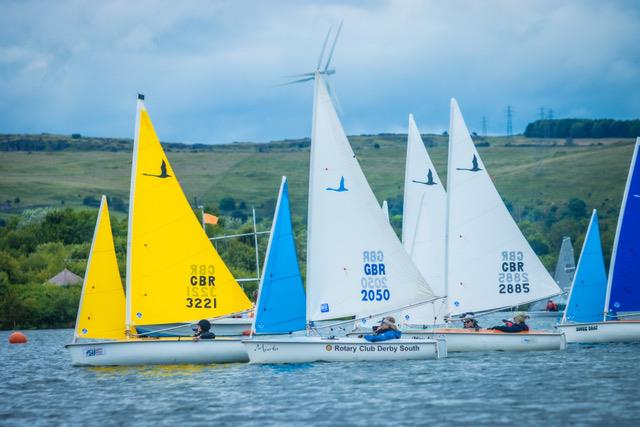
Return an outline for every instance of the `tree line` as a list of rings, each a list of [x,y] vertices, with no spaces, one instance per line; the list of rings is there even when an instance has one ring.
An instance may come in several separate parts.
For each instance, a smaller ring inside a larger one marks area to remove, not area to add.
[[[630,120],[598,119],[546,119],[544,120],[537,120],[527,125],[524,134],[526,137],[547,138],[635,138],[640,136],[640,119]]]

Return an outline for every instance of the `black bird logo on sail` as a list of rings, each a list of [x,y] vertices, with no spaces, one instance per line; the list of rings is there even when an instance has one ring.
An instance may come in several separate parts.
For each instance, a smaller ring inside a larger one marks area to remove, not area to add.
[[[143,173],[143,175],[148,176],[150,176],[160,178],[167,178],[172,176],[167,173],[167,168],[166,163],[163,159],[160,168],[160,173],[159,175],[153,174]]]
[[[475,172],[483,170],[482,169],[478,167],[478,161],[476,156],[474,153],[472,161],[472,168],[455,168],[458,170]]]
[[[435,185],[438,183],[433,180],[433,174],[431,169],[429,167],[427,174],[427,180],[425,181],[412,180],[412,182],[420,184],[428,185],[429,186]]]
[[[328,187],[326,189],[327,191],[344,192],[349,191],[348,188],[345,187],[345,181],[344,176],[341,176],[341,177],[338,188],[334,188]]]

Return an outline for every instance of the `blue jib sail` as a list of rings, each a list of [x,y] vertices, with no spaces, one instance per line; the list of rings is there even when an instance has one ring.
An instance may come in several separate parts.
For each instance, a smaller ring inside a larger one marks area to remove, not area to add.
[[[569,297],[565,313],[566,321],[573,322],[597,322],[602,320],[606,294],[607,280],[601,243],[597,212],[594,209],[587,231]]]
[[[287,180],[283,177],[273,223],[259,292],[255,323],[255,332],[259,334],[270,333],[287,333],[306,329],[306,299],[298,264],[291,221]]]
[[[618,222],[618,226],[612,254],[610,277],[610,293],[608,301],[608,315],[609,319],[615,318],[618,313],[640,312],[640,163],[640,157],[638,153],[640,146],[640,137],[636,142]]]

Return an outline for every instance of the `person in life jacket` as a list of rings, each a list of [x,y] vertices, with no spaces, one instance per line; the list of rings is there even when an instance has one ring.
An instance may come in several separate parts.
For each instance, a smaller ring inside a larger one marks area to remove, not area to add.
[[[502,332],[513,333],[528,331],[529,329],[528,325],[525,323],[528,316],[522,313],[517,313],[513,318],[513,323],[507,320],[503,320],[504,324],[505,325],[495,326],[487,329],[502,331]]]
[[[557,304],[553,301],[554,300],[549,299],[546,306],[546,311],[551,312],[557,312],[558,310]]]
[[[473,316],[473,313],[464,313],[460,319],[462,321],[464,330],[465,329],[474,329],[477,331],[481,329],[477,321]]]
[[[401,337],[401,333],[398,329],[396,325],[395,318],[391,316],[386,316],[388,317],[384,317],[379,327],[374,327],[374,333],[372,334],[364,335],[364,339],[370,342],[376,342],[385,341],[393,339],[398,339]]]
[[[193,336],[193,341],[198,341],[201,339],[215,339],[215,333],[210,332],[211,324],[208,320],[204,319],[199,321],[196,328],[194,329],[195,333]]]

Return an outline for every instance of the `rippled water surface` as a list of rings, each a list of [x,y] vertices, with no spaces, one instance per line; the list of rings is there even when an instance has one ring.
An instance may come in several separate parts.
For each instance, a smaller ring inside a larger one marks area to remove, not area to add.
[[[25,345],[8,345],[8,331],[0,332],[0,424],[5,425],[215,425],[456,425],[640,425],[640,344],[571,345],[563,352],[449,354],[449,358],[437,361],[358,363],[324,363],[276,366],[227,365],[120,368],[73,368],[63,345],[71,339],[71,330],[26,331],[30,342]]]

